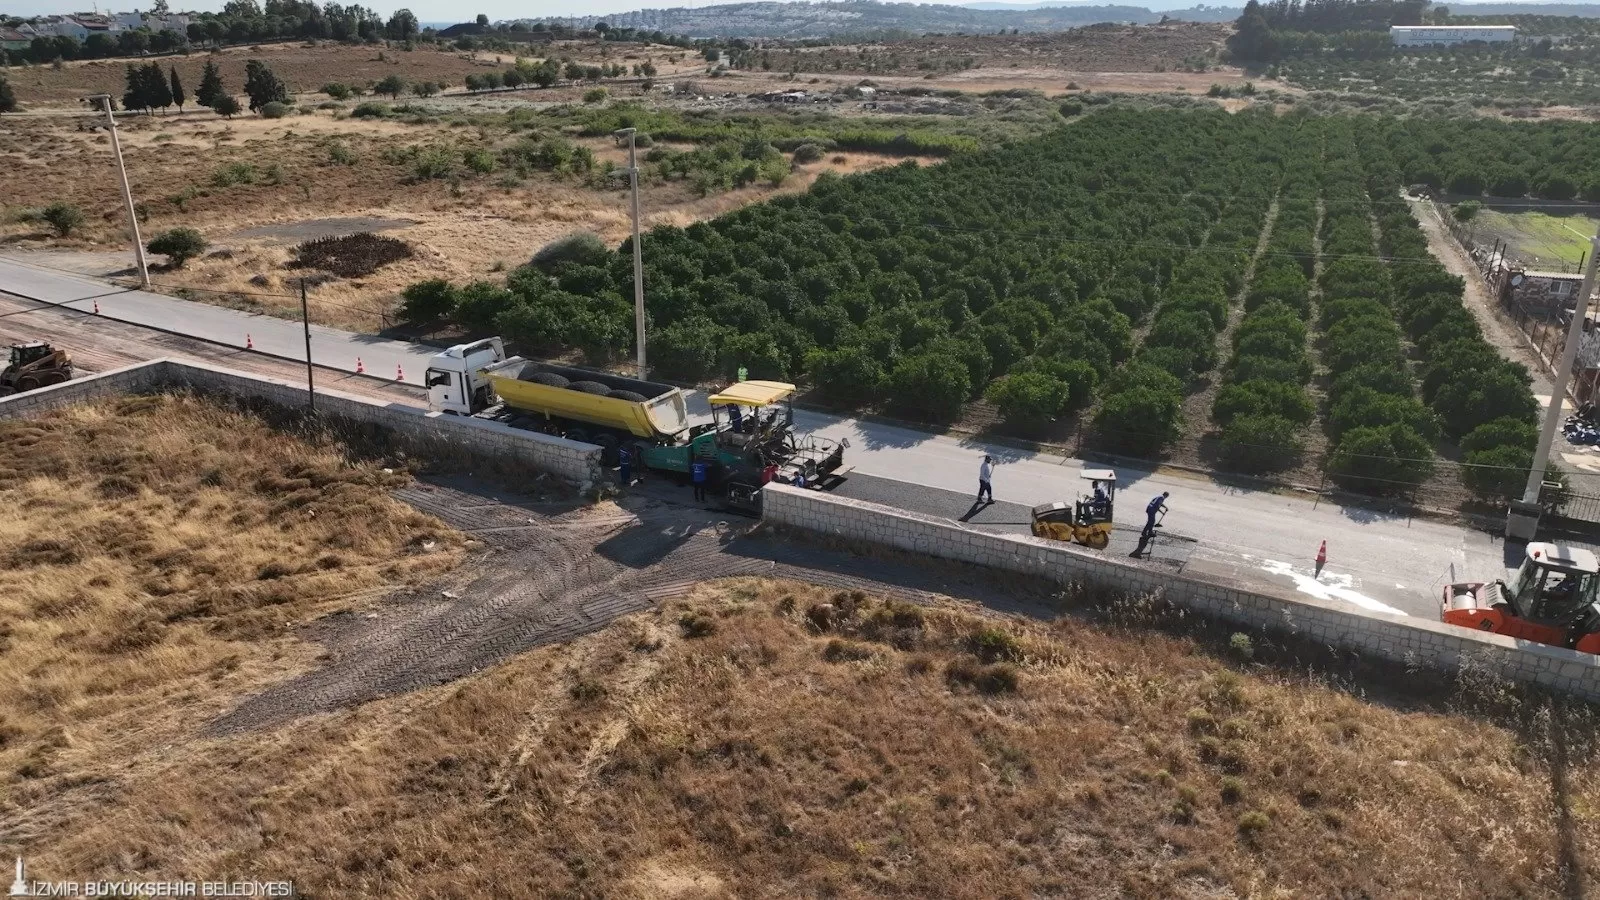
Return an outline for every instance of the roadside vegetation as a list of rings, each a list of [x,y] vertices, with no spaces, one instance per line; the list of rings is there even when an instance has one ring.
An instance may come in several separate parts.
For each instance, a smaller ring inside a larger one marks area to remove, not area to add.
[[[391,589],[452,568],[463,544],[457,533],[391,499],[386,492],[409,477],[347,456],[337,442],[319,435],[288,436],[249,414],[224,409],[194,397],[164,395],[121,399],[68,409],[35,421],[0,421],[0,486],[9,507],[0,535],[0,675],[15,687],[0,698],[0,772],[13,803],[30,803],[69,786],[83,760],[138,754],[148,729],[190,729],[225,710],[239,694],[311,664],[316,654],[288,630],[313,617],[357,608]]]
[[[242,871],[293,875],[301,892],[340,896],[845,894],[920,897],[1114,893],[1145,897],[1271,893],[1386,896],[1547,895],[1600,875],[1590,856],[1600,833],[1584,810],[1596,802],[1595,720],[1584,708],[1521,694],[1466,670],[1454,689],[1421,678],[1322,672],[1254,636],[1172,637],[1068,617],[1052,622],[997,617],[944,601],[925,606],[794,583],[742,579],[694,586],[688,595],[562,646],[542,647],[466,680],[259,733],[177,744],[125,758],[64,751],[61,780],[34,781],[21,803],[43,807],[69,775],[99,779],[116,793],[54,806],[27,857],[36,870],[113,876],[134,853],[148,877],[194,877]]]

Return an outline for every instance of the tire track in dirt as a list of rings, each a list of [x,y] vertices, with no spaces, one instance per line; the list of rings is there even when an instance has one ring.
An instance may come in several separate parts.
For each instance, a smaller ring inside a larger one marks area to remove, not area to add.
[[[750,534],[760,524],[754,520],[729,521],[722,513],[648,497],[624,497],[621,516],[614,510],[499,500],[466,481],[457,486],[440,483],[415,485],[397,492],[398,498],[478,538],[487,547],[454,576],[420,589],[401,592],[364,617],[344,613],[315,623],[306,633],[329,649],[323,666],[252,696],[211,724],[216,735],[269,726],[463,678],[538,646],[567,641],[686,591],[693,583],[735,576],[785,577],[836,589],[863,589],[924,603],[935,594],[963,597],[1002,611],[1038,611],[1050,595],[1044,587],[1008,579],[1000,586],[969,570],[859,557],[821,547]]]

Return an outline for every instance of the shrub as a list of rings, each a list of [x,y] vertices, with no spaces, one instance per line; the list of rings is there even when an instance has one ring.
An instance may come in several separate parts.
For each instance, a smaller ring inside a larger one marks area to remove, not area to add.
[[[1232,467],[1248,472],[1263,472],[1292,465],[1303,447],[1300,437],[1301,425],[1280,415],[1252,413],[1235,417],[1223,427],[1221,438],[1221,452]]]
[[[807,164],[820,161],[826,153],[822,147],[814,143],[806,143],[795,147],[793,154],[793,161],[798,164]]]
[[[684,636],[691,639],[705,637],[715,633],[718,628],[715,619],[703,613],[691,612],[682,613],[679,620],[680,627]]]
[[[354,151],[347,144],[336,142],[329,145],[328,149],[330,161],[335,164],[344,165],[355,165],[358,159]]]
[[[1238,822],[1239,831],[1249,834],[1264,830],[1270,826],[1270,819],[1265,813],[1258,811],[1250,811],[1241,815]]]
[[[371,101],[358,104],[351,112],[351,116],[355,118],[388,118],[392,113],[392,109],[389,104]]]
[[[985,395],[986,399],[997,407],[1007,421],[1026,428],[1036,428],[1053,420],[1069,403],[1072,395],[1071,386],[1065,381],[1039,371],[1007,376],[991,384]]]
[[[78,207],[62,201],[56,201],[45,207],[39,214],[39,218],[49,225],[59,237],[66,237],[82,225],[85,219],[84,215]]]
[[[405,92],[407,88],[407,81],[399,75],[391,74],[379,81],[373,88],[374,93],[381,94],[387,94],[394,98]]]
[[[417,180],[440,179],[450,178],[455,172],[456,156],[449,148],[434,146],[420,151],[412,161],[412,171]]]
[[[1177,437],[1183,396],[1181,391],[1165,391],[1145,386],[1139,386],[1114,394],[1106,399],[1095,419],[1095,427],[1105,441],[1114,448],[1138,455],[1153,455],[1168,441]]]
[[[965,685],[985,694],[1014,693],[1019,688],[1020,676],[1016,667],[1009,663],[981,664],[972,659],[963,657],[953,661],[946,668],[946,679],[953,686]]]
[[[208,243],[198,231],[192,228],[181,227],[165,231],[150,240],[146,248],[149,252],[166,255],[173,268],[180,268],[189,260],[203,253],[208,248]]]
[[[1083,104],[1078,101],[1067,101],[1060,104],[1058,109],[1061,115],[1067,118],[1075,117],[1082,114],[1084,110]]]
[[[1403,423],[1384,426],[1353,428],[1342,436],[1331,454],[1328,469],[1335,481],[1346,487],[1381,493],[1400,493],[1415,487],[1433,473],[1431,442]]]
[[[496,164],[495,155],[487,149],[479,148],[465,151],[463,155],[464,161],[468,169],[479,174],[487,174],[494,171]]]
[[[582,97],[584,103],[589,104],[596,104],[603,103],[609,96],[609,91],[603,87],[597,87],[585,91]]]
[[[402,321],[410,323],[431,323],[444,320],[454,312],[458,298],[456,289],[445,279],[431,279],[410,285],[402,291],[402,302],[397,312]]]
[[[218,114],[225,118],[229,118],[240,113],[244,109],[237,99],[228,95],[216,97],[212,104],[212,109]]]
[[[1459,373],[1459,377],[1441,385],[1432,400],[1432,406],[1438,413],[1448,436],[1459,438],[1488,421],[1504,417],[1532,420],[1538,413],[1538,404],[1530,394],[1527,372],[1506,363],[1487,371],[1467,371]]]
[[[345,100],[353,96],[353,92],[349,86],[343,83],[337,82],[331,82],[322,86],[321,91],[336,100]]]
[[[806,355],[806,367],[819,391],[829,401],[853,407],[871,402],[881,389],[885,379],[885,369],[877,357],[864,347],[854,346],[830,350],[815,350]]]
[[[601,266],[610,260],[610,252],[599,236],[590,232],[575,232],[550,242],[538,251],[530,261],[531,267],[549,273],[564,263]]]
[[[1300,424],[1309,423],[1314,413],[1314,405],[1308,394],[1299,384],[1278,380],[1272,381],[1258,379],[1226,386],[1220,391],[1214,404],[1213,417],[1219,424],[1226,425],[1239,415],[1269,415]]]
[[[411,86],[411,90],[414,95],[425,98],[434,96],[440,92],[442,88],[441,84],[431,81],[419,82]]]
[[[1532,450],[1538,442],[1538,429],[1531,420],[1507,417],[1503,417],[1480,425],[1463,438],[1460,445],[1461,450],[1467,454],[1496,447],[1507,446]]]
[[[698,318],[675,323],[659,330],[649,336],[650,361],[657,370],[668,376],[697,382],[708,377],[715,371],[718,355],[719,327],[707,319]]]
[[[1467,453],[1465,457],[1466,466],[1462,469],[1462,480],[1465,486],[1481,500],[1497,504],[1521,496],[1533,459],[1533,450],[1510,445],[1499,445]]]
[[[1474,200],[1470,200],[1457,204],[1453,209],[1452,214],[1455,219],[1462,222],[1468,222],[1475,218],[1481,209],[1481,202]]]
[[[274,119],[282,118],[287,116],[290,108],[287,104],[277,101],[272,101],[263,105],[260,110],[260,113],[263,118]]]
[[[918,354],[903,358],[896,364],[890,377],[892,398],[899,408],[930,417],[936,421],[950,421],[959,416],[963,404],[971,394],[972,384],[968,370],[944,357],[932,354]]]
[[[214,171],[211,181],[215,187],[227,187],[252,184],[256,181],[256,172],[253,166],[248,163],[240,162],[233,162],[222,165]]]

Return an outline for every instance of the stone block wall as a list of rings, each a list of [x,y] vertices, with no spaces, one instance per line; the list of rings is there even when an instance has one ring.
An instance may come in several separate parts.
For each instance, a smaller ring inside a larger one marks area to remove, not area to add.
[[[823,535],[853,543],[922,554],[1045,579],[1060,584],[1090,584],[1136,595],[1157,594],[1199,614],[1250,628],[1261,628],[1410,665],[1455,672],[1466,662],[1515,681],[1540,685],[1600,702],[1600,657],[1409,617],[1357,610],[1345,604],[1287,592],[1277,595],[1203,577],[1158,569],[1071,545],[1020,535],[980,531],[949,520],[779,484],[764,487],[763,521],[786,528]]]
[[[317,390],[317,412],[333,420],[378,427],[423,453],[457,453],[555,475],[579,484],[598,482],[601,476],[599,448],[486,420],[436,413],[399,403],[389,403],[321,388]],[[163,359],[83,378],[39,390],[0,399],[0,418],[31,417],[59,408],[113,396],[180,388],[203,393],[261,400],[289,408],[305,407],[307,396],[304,386],[277,379],[242,373],[198,362]]]

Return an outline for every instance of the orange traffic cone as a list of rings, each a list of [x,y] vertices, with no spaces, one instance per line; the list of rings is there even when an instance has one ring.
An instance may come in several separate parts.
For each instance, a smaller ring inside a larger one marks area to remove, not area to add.
[[[396,382],[404,382],[405,380],[402,366],[397,364],[397,373]]]
[[[245,349],[249,350],[253,350],[253,340],[250,334],[247,332],[247,338],[246,342]]]
[[[359,356],[357,359],[356,374],[365,374],[364,364]]]
[[[1327,560],[1327,543],[1324,539],[1320,545],[1315,562],[1315,570],[1314,577],[1319,577],[1324,567]]]

